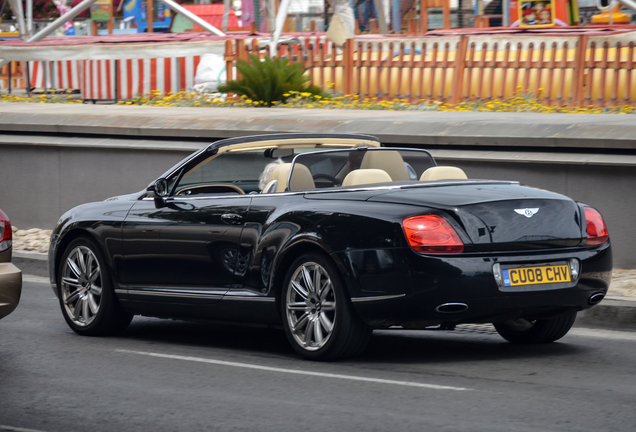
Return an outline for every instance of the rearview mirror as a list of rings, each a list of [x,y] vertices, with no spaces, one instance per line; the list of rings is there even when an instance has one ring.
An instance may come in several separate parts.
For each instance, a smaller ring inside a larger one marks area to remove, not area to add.
[[[271,158],[274,159],[282,158],[291,157],[294,155],[294,149],[292,148],[285,148],[281,149],[275,148],[273,149],[267,149],[265,152],[265,157]]]

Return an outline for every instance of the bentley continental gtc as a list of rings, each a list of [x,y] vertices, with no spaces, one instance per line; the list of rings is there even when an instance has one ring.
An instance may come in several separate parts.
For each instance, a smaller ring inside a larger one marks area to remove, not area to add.
[[[548,343],[563,337],[573,325],[577,312],[599,304],[607,292],[613,265],[608,231],[599,210],[559,194],[506,181],[471,179],[458,167],[438,166],[429,152],[418,148],[384,148],[374,136],[361,135],[313,134],[280,134],[225,139],[206,146],[164,173],[142,191],[79,206],[64,214],[53,231],[49,256],[50,279],[68,326],[81,335],[108,335],[123,331],[135,315],[192,320],[247,322],[282,327],[291,345],[304,358],[322,360],[358,355],[367,345],[374,329],[401,327],[410,329],[447,328],[466,323],[492,323],[503,338],[514,343]]]

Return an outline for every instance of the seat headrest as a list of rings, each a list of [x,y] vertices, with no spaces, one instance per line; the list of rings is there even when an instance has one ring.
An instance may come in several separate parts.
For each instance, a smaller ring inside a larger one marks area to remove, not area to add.
[[[410,180],[403,158],[398,151],[376,151],[369,150],[365,154],[360,167],[362,169],[381,169],[388,173],[391,178],[395,181],[405,181]]]
[[[315,189],[315,183],[309,169],[304,165],[295,163],[290,184],[290,191],[298,191]],[[292,165],[291,163],[284,163],[277,166],[271,174],[270,181],[276,180],[277,182],[276,192],[284,192]]]
[[[287,182],[291,168],[292,163],[284,163],[277,166],[273,171],[270,177],[270,182],[276,180],[277,184],[275,192],[282,192],[286,189]]]
[[[302,164],[296,163],[294,166],[290,183],[290,191],[299,191],[306,190],[315,189],[315,183],[312,176],[311,172],[308,167]]]
[[[436,166],[427,169],[420,177],[420,181],[452,180],[460,180],[467,179],[465,172],[461,169],[457,167],[447,166]]]
[[[380,169],[359,169],[353,171],[346,176],[343,181],[342,185],[343,187],[347,186],[360,185],[390,182],[393,180],[387,172]]]

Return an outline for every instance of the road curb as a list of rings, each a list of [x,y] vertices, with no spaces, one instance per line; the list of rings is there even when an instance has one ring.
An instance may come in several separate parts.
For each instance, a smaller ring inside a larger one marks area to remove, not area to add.
[[[578,314],[575,326],[580,327],[595,328],[617,330],[636,331],[636,301],[624,300],[613,298],[609,298],[604,300],[601,304],[587,310],[583,311]],[[13,252],[12,262],[23,271],[23,275],[31,275],[43,277],[48,277],[48,268],[47,255],[39,253],[19,252]]]
[[[46,254],[39,253],[23,252],[13,251],[12,256],[12,262],[22,271],[23,275],[30,275],[42,277],[48,277],[48,259]]]
[[[585,311],[579,312],[575,325],[580,327],[599,328],[615,330],[623,330],[636,331],[636,302],[627,300],[605,299],[601,304]]]

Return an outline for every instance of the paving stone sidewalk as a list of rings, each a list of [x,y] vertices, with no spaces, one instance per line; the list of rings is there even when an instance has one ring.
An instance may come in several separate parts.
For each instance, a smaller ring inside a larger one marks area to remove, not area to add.
[[[609,292],[606,298],[612,299],[632,301],[636,302],[636,269],[613,269],[612,280]]]

